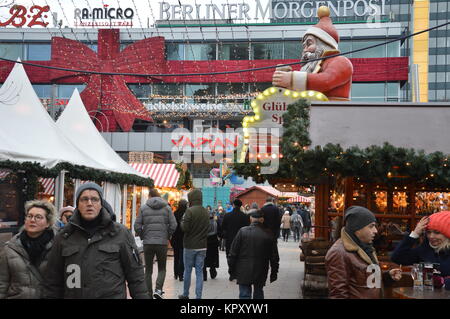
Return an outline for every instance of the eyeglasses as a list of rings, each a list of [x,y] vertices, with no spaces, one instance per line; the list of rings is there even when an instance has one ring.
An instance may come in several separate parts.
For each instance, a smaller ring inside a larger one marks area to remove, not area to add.
[[[43,221],[41,220],[45,219],[45,217],[41,215],[37,214],[36,215],[28,214],[24,217],[29,220],[35,219],[37,221]]]
[[[90,201],[95,204],[100,202],[100,198],[98,197],[81,197],[80,200],[80,202],[86,203]]]

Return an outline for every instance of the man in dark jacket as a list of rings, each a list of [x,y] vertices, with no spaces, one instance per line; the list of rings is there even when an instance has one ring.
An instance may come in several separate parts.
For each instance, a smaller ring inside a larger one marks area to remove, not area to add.
[[[301,206],[298,213],[302,218],[304,230],[304,233],[308,235],[310,231],[312,225],[311,216],[309,211],[305,206]]]
[[[280,229],[281,219],[282,215],[280,215],[280,212],[274,202],[274,198],[269,196],[266,200],[266,202],[261,209],[264,219],[264,226],[271,230],[276,241],[280,234]],[[283,213],[284,215],[284,210]]]
[[[250,213],[251,225],[241,228],[233,241],[228,259],[230,280],[236,279],[239,286],[239,299],[251,299],[252,295],[252,285],[253,287],[253,299],[264,299],[264,295],[263,288],[267,279],[269,264],[271,269],[270,280],[271,283],[276,280],[279,266],[279,256],[276,241],[273,240],[273,235],[267,228],[263,226],[263,213],[259,210],[254,210]]]
[[[207,238],[209,230],[209,215],[204,207],[202,207],[202,192],[198,189],[193,189],[188,195],[189,206],[184,215],[181,222],[181,226],[184,233],[183,243],[184,247],[184,279],[183,294],[178,296],[181,299],[188,299],[191,280],[192,267],[195,267],[196,277],[196,298],[201,300],[203,287],[203,274],[204,260],[206,256],[207,246]]]
[[[176,231],[177,223],[175,217],[167,201],[160,197],[159,191],[153,188],[150,191],[150,197],[145,204],[141,208],[138,216],[135,222],[134,227],[136,234],[142,239],[144,247],[145,265],[145,277],[148,290],[151,297],[158,299],[162,299],[164,294],[163,289],[166,274],[166,270],[168,243],[171,236]],[[154,294],[152,285],[153,263],[155,255],[158,263],[158,273]]]
[[[101,205],[103,193],[102,188],[94,183],[86,183],[79,187],[76,193],[76,202],[77,206],[69,223],[55,238],[53,247],[49,254],[47,270],[44,275],[44,298],[91,299],[127,299],[127,285],[132,298],[148,299],[148,295],[144,279],[144,273],[135,242],[131,232],[122,225],[112,221],[110,215]]]
[[[228,255],[230,249],[232,244],[233,240],[240,229],[241,228],[250,224],[249,216],[245,214],[241,211],[242,201],[236,198],[233,203],[234,207],[233,211],[225,215],[222,224],[222,235],[225,239],[226,255]]]
[[[372,245],[374,237],[377,233],[375,216],[371,211],[364,207],[358,206],[351,206],[345,212],[344,218],[345,226],[341,231],[341,238],[336,241],[328,251],[325,258],[325,264],[327,272],[329,295],[330,299],[377,299],[382,298],[382,286],[384,281],[400,280],[402,276],[401,269],[392,269],[382,273],[379,264],[375,250]]]

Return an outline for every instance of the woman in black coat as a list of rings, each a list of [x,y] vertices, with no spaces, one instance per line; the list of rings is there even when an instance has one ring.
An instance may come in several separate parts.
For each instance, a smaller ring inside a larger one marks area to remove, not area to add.
[[[218,236],[220,236],[220,229],[218,224],[215,219],[215,213],[210,211],[210,226],[208,235],[207,240],[207,248],[206,257],[204,261],[203,274],[204,281],[208,280],[207,279],[207,267],[211,268],[210,269],[210,274],[212,279],[216,278],[217,274],[216,268],[220,267],[219,266],[219,240]]]
[[[171,239],[171,243],[174,253],[174,275],[175,279],[180,279],[178,280],[183,281],[184,268],[183,257],[183,239],[184,233],[181,228],[181,221],[184,214],[187,208],[189,202],[184,199],[181,199],[178,204],[178,207],[174,214],[177,222],[177,227]]]

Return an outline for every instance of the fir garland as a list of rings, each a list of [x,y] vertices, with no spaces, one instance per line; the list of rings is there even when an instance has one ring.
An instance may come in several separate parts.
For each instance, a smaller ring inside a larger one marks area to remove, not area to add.
[[[449,156],[439,152],[427,154],[422,150],[417,150],[394,146],[386,142],[381,146],[374,145],[363,149],[356,146],[344,150],[339,144],[328,144],[322,147],[318,146],[312,149],[308,149],[311,144],[309,133],[309,125],[310,121],[309,114],[310,103],[302,99],[288,106],[288,110],[283,116],[285,130],[281,142],[281,148],[283,157],[280,161],[280,167],[276,176],[260,174],[260,169],[263,164],[259,162],[255,164],[247,163],[236,164],[234,168],[237,173],[246,177],[252,176],[258,182],[269,181],[278,178],[289,178],[296,184],[312,184],[325,177],[358,177],[361,182],[391,184],[406,184],[411,183],[428,188],[450,188],[450,167]]]

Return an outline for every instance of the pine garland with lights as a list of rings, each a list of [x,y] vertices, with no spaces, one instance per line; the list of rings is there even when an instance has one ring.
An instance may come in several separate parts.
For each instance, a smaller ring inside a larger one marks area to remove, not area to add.
[[[280,160],[280,167],[276,175],[266,175],[260,173],[261,163],[241,163],[234,166],[237,173],[246,177],[252,176],[258,182],[270,181],[279,178],[288,178],[297,184],[313,184],[324,177],[358,177],[361,182],[374,183],[382,183],[388,185],[406,184],[413,183],[420,187],[444,189],[450,187],[450,155],[446,155],[441,152],[427,154],[422,150],[418,151],[410,148],[396,147],[386,142],[381,146],[373,145],[366,148],[362,148],[355,146],[344,150],[339,144],[329,144],[308,149],[311,144],[309,133],[309,113],[310,103],[305,100],[300,100],[288,106],[288,110],[283,116],[285,130],[281,142],[281,148],[283,156]]]
[[[5,161],[0,161],[0,168],[9,169],[13,171],[23,173],[27,176],[33,177],[56,178],[61,170],[67,171],[67,176],[71,178],[94,181],[99,183],[103,181],[110,182],[115,184],[126,185],[124,184],[141,186],[154,187],[153,179],[140,177],[136,175],[102,171],[82,166],[74,165],[67,163],[61,163],[50,169],[46,168],[35,162],[23,162],[21,163],[7,160]]]

